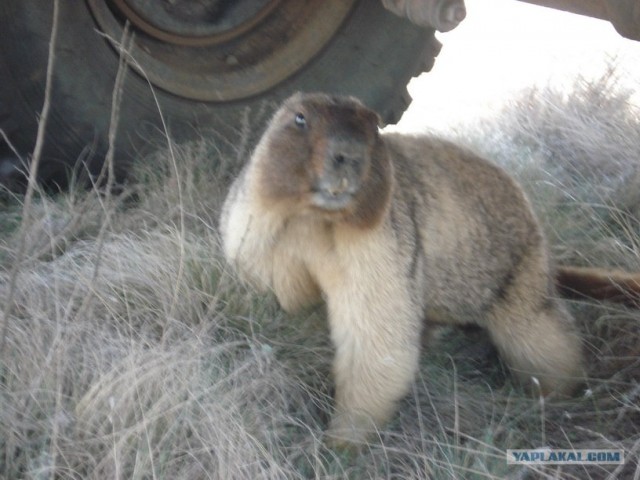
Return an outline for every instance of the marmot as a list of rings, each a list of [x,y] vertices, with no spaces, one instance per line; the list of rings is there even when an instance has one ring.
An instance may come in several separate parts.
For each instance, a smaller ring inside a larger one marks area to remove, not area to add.
[[[435,323],[472,324],[485,328],[512,372],[537,392],[570,394],[582,377],[582,345],[575,323],[557,295],[545,239],[523,190],[500,168],[469,151],[442,139],[378,131],[379,116],[354,98],[312,94],[294,94],[276,112],[249,161],[232,186],[223,207],[220,224],[224,254],[242,278],[261,290],[272,290],[285,310],[292,311],[326,300],[331,338],[334,345],[335,410],[327,433],[334,444],[363,442],[372,429],[382,426],[394,412],[395,403],[407,393],[417,368],[422,330]]]

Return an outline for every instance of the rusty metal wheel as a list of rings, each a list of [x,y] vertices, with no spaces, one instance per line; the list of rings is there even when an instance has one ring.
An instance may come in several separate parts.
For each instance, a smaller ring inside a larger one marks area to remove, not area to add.
[[[113,38],[121,38],[123,20],[129,21],[139,32],[132,54],[136,61],[134,67],[155,85],[178,96],[201,101],[229,101],[242,99],[268,91],[294,74],[307,63],[330,41],[347,17],[356,0],[316,0],[304,2],[297,0],[242,0],[234,2],[191,0],[179,0],[156,2],[145,0],[113,0],[110,4],[102,0],[88,0],[88,4],[100,28]]]
[[[130,69],[124,81],[118,127],[116,157],[120,172],[126,172],[130,160],[150,145],[158,145],[167,134],[178,141],[198,135],[214,136],[225,151],[250,146],[276,103],[294,91],[316,90],[356,95],[379,112],[389,124],[397,120],[410,101],[405,88],[410,77],[430,67],[437,50],[433,31],[418,28],[384,10],[379,0],[89,0],[81,1],[62,0],[52,104],[42,172],[42,179],[64,184],[70,167],[80,165],[85,172],[96,173],[103,162],[111,108],[111,101],[119,60],[118,45],[126,25],[133,36],[130,52]],[[38,112],[42,106],[52,8],[38,0],[4,0],[0,5],[0,114],[0,125],[26,159],[34,143]],[[17,163],[0,144],[0,182],[5,183],[18,172]]]

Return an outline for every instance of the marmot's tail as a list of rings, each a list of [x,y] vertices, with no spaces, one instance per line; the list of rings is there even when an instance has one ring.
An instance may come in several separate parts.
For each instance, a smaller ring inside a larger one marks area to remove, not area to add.
[[[633,307],[640,308],[640,273],[631,273],[618,270],[611,270],[596,268],[564,266],[556,269],[556,284],[561,295],[568,298],[589,298],[599,300],[607,300]]]

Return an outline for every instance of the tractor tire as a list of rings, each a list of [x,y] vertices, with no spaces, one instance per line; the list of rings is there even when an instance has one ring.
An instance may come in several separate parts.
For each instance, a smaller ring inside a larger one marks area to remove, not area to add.
[[[254,143],[277,103],[295,91],[318,91],[354,95],[379,112],[385,123],[395,123],[411,101],[405,87],[412,76],[431,68],[440,47],[431,30],[417,27],[385,10],[379,0],[244,0],[238,2],[191,0],[60,0],[50,107],[38,180],[65,188],[71,173],[83,172],[95,176],[105,162],[114,88],[121,55],[119,45],[126,30],[132,46],[126,53],[128,67],[121,88],[114,157],[119,177],[125,176],[133,159],[142,157],[147,150],[164,146],[169,138],[178,142],[201,136],[216,138],[221,150],[242,156]],[[11,187],[24,183],[43,105],[54,2],[38,0],[4,0],[0,5],[0,126],[9,142],[0,137],[0,184]],[[249,5],[214,25],[188,17],[196,6],[204,4],[212,10],[240,4]],[[187,4],[174,24],[166,24],[174,5]],[[192,22],[198,35],[192,35],[188,22]]]

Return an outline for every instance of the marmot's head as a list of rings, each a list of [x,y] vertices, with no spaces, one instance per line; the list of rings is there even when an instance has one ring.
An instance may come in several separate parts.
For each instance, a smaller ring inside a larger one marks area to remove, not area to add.
[[[308,210],[318,212],[328,219],[345,221],[360,227],[370,226],[378,221],[388,202],[392,178],[391,168],[385,146],[380,137],[378,130],[379,116],[353,97],[339,97],[320,94],[296,94],[285,101],[272,120],[257,149],[260,193],[264,199],[289,206],[301,211]]]

